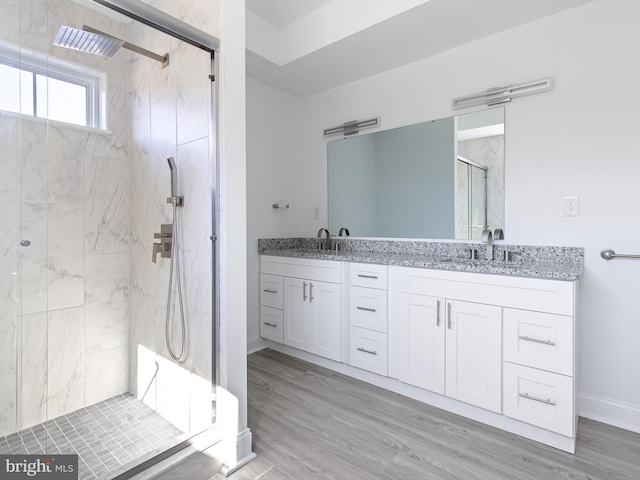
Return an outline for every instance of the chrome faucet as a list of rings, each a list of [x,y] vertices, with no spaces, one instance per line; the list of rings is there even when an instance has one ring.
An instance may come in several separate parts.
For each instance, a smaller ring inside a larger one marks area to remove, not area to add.
[[[340,238],[343,234],[344,233],[346,237],[350,236],[350,233],[348,228],[346,227],[341,227],[339,231],[338,235]]]
[[[482,233],[481,241],[486,244],[486,260],[493,260],[493,235],[491,229],[484,229]]]
[[[323,248],[323,241],[321,240],[318,241],[319,250],[325,249],[330,251],[331,245],[330,231],[326,228],[321,228],[318,232],[317,236],[320,240],[322,237],[323,233],[325,234],[325,238],[324,240],[325,244]]]

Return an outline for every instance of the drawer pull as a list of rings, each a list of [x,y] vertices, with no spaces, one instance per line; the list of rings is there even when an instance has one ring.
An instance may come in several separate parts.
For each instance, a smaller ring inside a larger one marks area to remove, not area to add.
[[[310,283],[309,286],[309,299],[310,303],[312,303],[314,299],[313,294],[313,283]]]
[[[436,322],[436,326],[440,326],[441,319],[440,316],[440,300],[437,300],[437,307]]]
[[[448,329],[451,330],[452,328],[452,317],[451,312],[452,304],[449,302],[447,302],[447,315]]]
[[[523,398],[553,406],[557,403],[551,400],[533,396],[527,393],[521,394],[523,393],[519,393],[519,396]]]
[[[277,327],[277,324],[272,323],[268,322],[263,322],[264,325],[266,325],[270,327],[275,327],[273,328]]]
[[[356,350],[361,352],[373,355],[377,355],[377,352],[375,351],[369,350],[362,347],[357,347]]]
[[[307,286],[307,282],[303,282],[303,301],[306,301],[307,299],[307,295],[306,290]]]
[[[540,339],[523,335],[524,336],[519,336],[519,339],[536,343],[545,344],[545,345],[554,346],[556,345],[556,342],[549,340]]]
[[[369,312],[376,312],[376,310],[375,308],[371,308],[365,307],[357,306],[356,309]]]
[[[277,290],[265,289],[263,289],[263,292],[275,294],[277,294]]]
[[[358,273],[357,276],[361,278],[376,279],[380,278],[376,275],[362,274]]]

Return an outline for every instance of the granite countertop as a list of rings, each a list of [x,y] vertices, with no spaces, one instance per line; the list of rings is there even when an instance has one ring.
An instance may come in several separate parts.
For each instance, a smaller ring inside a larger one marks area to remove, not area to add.
[[[459,253],[467,253],[468,245],[456,243],[453,248],[444,248],[440,242],[434,250],[433,244],[426,252],[423,247],[385,248],[389,251],[375,251],[350,248],[346,243],[344,250],[320,250],[316,247],[310,249],[308,244],[288,245],[267,240],[259,245],[259,254],[266,255],[316,259],[401,266],[508,276],[574,281],[581,277],[583,269],[583,250],[570,247],[547,247],[501,246],[501,250],[508,250],[516,253],[512,261],[492,260],[482,259],[484,246],[480,244],[471,244],[471,248],[478,248],[480,259],[474,260],[464,257]],[[501,251],[494,251],[494,258],[503,258]]]

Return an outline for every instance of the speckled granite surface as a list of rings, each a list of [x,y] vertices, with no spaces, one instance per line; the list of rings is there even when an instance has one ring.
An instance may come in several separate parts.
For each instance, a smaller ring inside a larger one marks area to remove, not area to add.
[[[268,255],[324,259],[363,263],[369,263],[479,273],[535,278],[553,279],[571,281],[579,279],[583,270],[584,249],[575,247],[535,246],[498,244],[494,245],[493,260],[486,260],[486,245],[472,242],[416,241],[394,240],[332,239],[331,250],[318,250],[318,238],[279,238],[258,240],[258,252],[262,255]],[[477,250],[478,259],[474,260],[470,259],[472,249]],[[504,262],[504,256],[507,251],[511,254],[512,260]],[[339,250],[334,250],[337,242]]]

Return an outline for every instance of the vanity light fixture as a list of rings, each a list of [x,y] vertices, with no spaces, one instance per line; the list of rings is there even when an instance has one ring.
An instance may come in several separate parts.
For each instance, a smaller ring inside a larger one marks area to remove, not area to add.
[[[360,130],[367,128],[371,128],[379,126],[379,118],[368,119],[370,120],[358,121],[352,121],[346,122],[339,126],[328,128],[324,130],[324,136],[328,136],[340,134],[347,136],[353,135],[359,133]]]
[[[486,91],[453,99],[453,109],[459,109],[479,105],[483,105],[492,106],[510,102],[513,98],[551,90],[553,89],[553,79],[551,77],[543,79],[514,85],[509,85],[487,89]]]

